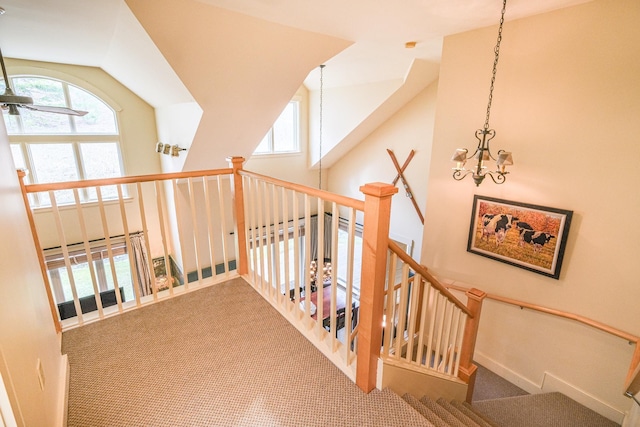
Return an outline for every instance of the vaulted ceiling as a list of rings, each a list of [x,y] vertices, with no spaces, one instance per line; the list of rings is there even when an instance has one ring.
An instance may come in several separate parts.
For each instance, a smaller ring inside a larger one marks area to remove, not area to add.
[[[277,106],[264,113],[265,119],[253,133],[236,134],[240,125],[225,120],[207,124],[208,108],[222,108],[209,98],[209,106],[202,104],[203,95],[185,75],[193,71],[184,65],[186,60],[198,67],[220,67],[219,63],[202,61],[196,50],[190,58],[181,57],[180,47],[198,40],[198,28],[216,25],[198,21],[201,16],[190,14],[195,9],[209,8],[228,11],[285,28],[280,34],[305,34],[290,54],[295,55],[305,50],[319,50],[319,40],[324,40],[324,51],[307,55],[289,77],[297,79],[286,87],[296,87],[303,83],[313,92],[319,86],[318,65],[325,62],[325,88],[354,87],[392,81],[401,82],[396,89],[388,91],[388,97],[360,115],[359,122],[349,127],[340,138],[349,141],[327,158],[337,158],[388,116],[437,77],[443,36],[498,23],[502,6],[502,0],[405,0],[396,4],[385,0],[327,0],[320,2],[288,0],[95,0],[80,2],[76,0],[0,0],[0,6],[7,11],[0,19],[0,47],[6,57],[100,67],[156,108],[196,101],[202,107],[203,115],[198,132],[206,130],[206,139],[239,143],[241,154],[250,154],[282,106]],[[508,0],[506,21],[587,2],[591,0]],[[215,43],[217,51],[212,54],[238,49],[239,44],[229,37],[217,36],[215,40],[202,40],[203,47]],[[190,150],[190,168],[202,168],[203,150]],[[263,95],[273,96],[273,103],[286,103],[286,98],[267,92],[255,96],[265,105],[270,101]],[[254,103],[237,106],[239,111],[250,111],[256,118],[260,113]],[[239,61],[256,75],[262,72],[261,64],[246,63],[246,58]],[[245,56],[261,51],[259,47],[246,47]],[[291,49],[290,39],[283,39],[282,50]],[[415,48],[406,49],[405,42],[415,42]],[[163,34],[156,28],[175,27]],[[150,36],[147,30],[154,26],[156,32]],[[163,24],[153,21],[162,16]],[[239,64],[226,64],[233,69]]]
[[[204,3],[296,28],[329,35],[350,41],[354,44],[327,62],[331,67],[331,73],[327,72],[327,85],[337,86],[359,84],[404,77],[414,58],[439,62],[442,36],[498,23],[502,4],[501,0],[406,0],[399,3],[382,0],[328,0],[317,2],[294,0],[199,0]],[[122,9],[127,7],[124,0],[95,0],[87,1],[65,0],[0,0],[0,6],[8,12],[0,18],[0,45],[5,56],[26,59],[102,67],[142,96],[154,106],[174,102],[185,96],[175,78],[150,40],[142,36],[142,29]],[[510,20],[586,2],[591,0],[508,0],[506,19]],[[312,88],[316,86],[318,79],[313,74],[305,82]],[[417,41],[415,49],[404,49],[404,42]]]

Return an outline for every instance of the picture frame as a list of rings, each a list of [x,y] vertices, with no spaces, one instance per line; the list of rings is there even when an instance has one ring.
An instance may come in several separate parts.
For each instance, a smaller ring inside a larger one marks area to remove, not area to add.
[[[573,211],[475,195],[474,197],[468,238],[467,251],[556,279],[559,279],[572,217]]]

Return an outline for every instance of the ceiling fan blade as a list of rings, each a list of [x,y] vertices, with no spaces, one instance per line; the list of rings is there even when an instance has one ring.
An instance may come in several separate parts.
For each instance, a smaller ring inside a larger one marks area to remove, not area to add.
[[[63,107],[49,106],[35,105],[25,104],[21,104],[17,106],[24,108],[35,111],[63,114],[79,116],[83,116],[87,114],[87,111],[75,110],[69,108]]]

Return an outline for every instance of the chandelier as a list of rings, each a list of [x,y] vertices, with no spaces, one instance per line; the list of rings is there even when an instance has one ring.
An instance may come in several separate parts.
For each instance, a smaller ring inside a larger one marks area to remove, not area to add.
[[[500,149],[496,154],[497,158],[490,152],[490,142],[496,135],[495,129],[490,129],[489,123],[493,92],[499,56],[500,45],[502,38],[502,32],[506,7],[506,0],[503,0],[503,4],[496,45],[494,50],[495,56],[494,61],[485,121],[483,128],[476,130],[475,136],[478,141],[477,149],[470,155],[466,148],[457,148],[451,160],[457,163],[453,170],[453,179],[460,181],[470,174],[477,187],[481,184],[487,175],[497,184],[501,184],[505,182],[507,173],[506,166],[513,165],[512,153]],[[475,159],[477,163],[470,169],[466,169],[465,165],[469,159]],[[492,171],[487,169],[487,164],[492,160],[496,162],[496,170]]]
[[[331,262],[326,260],[321,267],[316,260],[312,261],[310,265],[310,279],[313,292],[317,289],[319,282],[321,289],[326,284],[331,284],[332,268]]]

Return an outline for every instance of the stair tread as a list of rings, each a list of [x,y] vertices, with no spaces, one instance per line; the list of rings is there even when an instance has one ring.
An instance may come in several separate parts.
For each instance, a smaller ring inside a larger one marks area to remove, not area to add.
[[[418,412],[436,427],[449,427],[449,425],[432,411],[411,394],[407,393],[401,397]]]
[[[472,427],[481,427],[475,420],[469,417],[443,398],[441,396],[436,402],[455,417],[462,422],[465,426]]]
[[[423,396],[418,400],[437,415],[443,420],[451,427],[467,427],[467,426],[441,406],[427,396]]]
[[[472,418],[476,423],[482,427],[500,427],[491,420],[485,415],[481,414],[474,410],[473,406],[465,402],[460,402],[455,400],[450,403],[470,418]]]
[[[386,418],[388,422],[395,424],[401,420],[402,425],[416,427],[435,427],[429,421],[418,412],[413,409],[411,405],[390,389],[386,388],[382,390],[363,395],[363,398],[369,400],[369,406],[375,408],[376,414],[381,421]],[[393,413],[397,414],[396,419],[392,420],[387,417]],[[358,406],[360,402],[354,402],[354,405]]]

